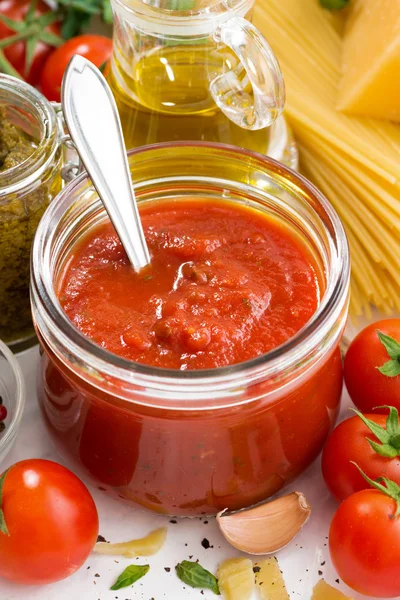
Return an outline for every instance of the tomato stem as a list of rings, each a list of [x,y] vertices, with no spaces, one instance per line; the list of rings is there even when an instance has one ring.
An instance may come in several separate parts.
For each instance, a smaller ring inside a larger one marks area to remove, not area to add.
[[[395,377],[400,375],[400,343],[393,338],[377,330],[377,334],[380,341],[385,348],[390,359],[390,360],[380,366],[376,367],[381,373],[387,377]]]
[[[400,436],[399,415],[397,409],[392,406],[382,406],[376,408],[385,408],[389,409],[389,414],[386,421],[386,429],[368,418],[356,409],[351,409],[363,422],[376,437],[379,440],[380,444],[368,438],[366,438],[373,449],[376,453],[386,458],[393,458],[400,455]]]
[[[31,2],[28,11],[26,15],[26,20],[29,21],[34,18],[36,9],[37,9],[38,0],[31,0]]]
[[[0,71],[7,74],[15,77],[21,79],[21,78],[20,74],[16,71],[12,65],[5,56],[2,50],[0,48]]]
[[[7,526],[4,515],[3,508],[3,489],[5,478],[11,467],[5,471],[4,472],[1,476],[0,479],[0,532],[4,534],[10,536]]]
[[[38,28],[34,25],[26,27],[23,31],[19,32],[0,41],[0,48],[4,48],[13,44],[19,41],[24,40],[28,38],[33,34],[38,32]]]
[[[375,489],[381,492],[395,501],[397,506],[396,511],[394,517],[398,518],[400,514],[400,487],[394,482],[384,477],[380,477],[374,481],[366,475],[358,465],[353,461],[349,461],[356,466],[360,473],[367,482]],[[381,480],[385,485],[381,484]]]
[[[58,46],[65,41],[59,36],[45,29],[61,18],[60,13],[56,11],[50,11],[40,16],[35,15],[37,0],[32,0],[30,7],[23,21],[13,20],[4,15],[0,14],[0,22],[15,33],[0,41],[0,70],[10,75],[21,78],[19,74],[6,58],[2,50],[19,42],[24,42],[26,57],[25,72],[28,73],[32,64],[37,44],[41,41],[51,46]]]

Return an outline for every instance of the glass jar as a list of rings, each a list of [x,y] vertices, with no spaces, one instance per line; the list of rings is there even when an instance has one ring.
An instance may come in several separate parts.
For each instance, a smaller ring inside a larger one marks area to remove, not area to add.
[[[159,0],[150,2],[146,0],[112,0],[114,21],[113,57],[108,79],[116,99],[128,148],[160,142],[195,140],[226,143],[264,153],[293,167],[297,167],[297,154],[293,139],[284,119],[279,117],[284,105],[284,86],[281,71],[271,48],[260,33],[251,23],[254,0]]]
[[[29,294],[29,271],[31,246],[35,232],[42,215],[50,202],[60,190],[62,182],[61,175],[62,153],[60,145],[60,134],[56,112],[52,105],[35,89],[21,80],[5,75],[0,75],[0,106],[4,107],[6,119],[25,133],[32,142],[32,154],[20,164],[0,172],[0,336],[14,351],[18,351],[30,345],[35,339],[32,321]]]
[[[213,514],[224,508],[237,509],[265,500],[300,474],[317,457],[337,415],[342,387],[342,367],[339,346],[348,309],[349,259],[347,241],[340,220],[326,199],[307,180],[277,162],[257,154],[222,145],[176,143],[146,147],[130,152],[130,167],[139,203],[166,198],[225,197],[269,214],[295,230],[313,254],[325,278],[325,291],[315,315],[297,334],[275,350],[241,364],[208,370],[184,371],[162,369],[135,363],[112,354],[85,337],[65,315],[56,297],[55,285],[69,251],[83,232],[106,218],[101,202],[85,174],[70,183],[49,208],[39,226],[32,254],[32,300],[34,320],[43,350],[38,376],[38,398],[50,433],[61,455],[83,474],[89,474],[104,491],[162,514],[177,515]]]

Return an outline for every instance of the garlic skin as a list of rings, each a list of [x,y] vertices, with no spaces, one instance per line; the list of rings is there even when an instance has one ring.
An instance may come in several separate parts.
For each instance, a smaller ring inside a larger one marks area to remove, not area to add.
[[[308,520],[311,513],[311,508],[303,494],[298,492],[294,492],[250,509],[228,514],[224,510],[217,515],[217,521],[223,535],[232,546],[241,551],[249,554],[260,555],[274,553],[286,546],[297,535]]]

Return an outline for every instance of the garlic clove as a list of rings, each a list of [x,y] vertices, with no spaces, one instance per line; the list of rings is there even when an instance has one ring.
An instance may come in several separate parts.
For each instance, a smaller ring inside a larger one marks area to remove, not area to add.
[[[126,542],[116,543],[112,544],[107,542],[97,542],[92,552],[107,555],[117,555],[124,556],[128,558],[132,558],[140,556],[149,556],[154,554],[162,548],[165,542],[167,533],[167,528],[160,528],[160,529],[152,531],[149,535],[143,538],[133,540]]]
[[[298,492],[294,492],[290,494],[276,499],[248,510],[245,510],[230,514],[223,511],[217,515],[217,521],[223,535],[232,546],[244,552],[257,555],[273,553],[286,546],[299,532],[311,515],[311,508],[303,494]]]

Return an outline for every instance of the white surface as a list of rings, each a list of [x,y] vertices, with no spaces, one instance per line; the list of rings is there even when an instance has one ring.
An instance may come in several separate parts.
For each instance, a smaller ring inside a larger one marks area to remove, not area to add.
[[[182,584],[176,576],[174,566],[184,559],[198,559],[204,567],[215,573],[218,564],[221,560],[241,555],[224,541],[214,519],[202,519],[191,519],[179,520],[177,524],[168,523],[170,519],[130,508],[106,497],[103,493],[89,484],[89,488],[96,502],[100,519],[100,532],[108,541],[121,541],[139,537],[160,526],[168,526],[168,537],[164,548],[155,556],[136,560],[114,557],[91,555],[81,570],[68,579],[45,587],[30,587],[15,585],[0,579],[0,600],[115,600],[158,600],[211,599],[217,597],[211,592],[192,589]],[[327,492],[320,473],[319,459],[291,488],[304,492],[313,508],[311,519],[301,533],[288,548],[278,553],[278,559],[286,581],[291,600],[310,600],[312,587],[321,576],[319,570],[328,582],[334,585],[337,577],[331,565],[327,545],[328,527],[336,505]],[[27,458],[44,458],[61,462],[51,444],[40,416],[35,395],[37,348],[24,354],[20,359],[26,379],[28,393],[24,419],[15,445],[0,470],[18,461]],[[133,563],[151,565],[149,573],[132,587],[113,592],[108,589],[127,565]],[[366,598],[353,593],[341,583],[339,588],[356,599]],[[214,547],[206,550],[200,544],[205,536]],[[345,416],[347,403],[345,397],[341,415]],[[168,574],[163,567],[171,567]]]

